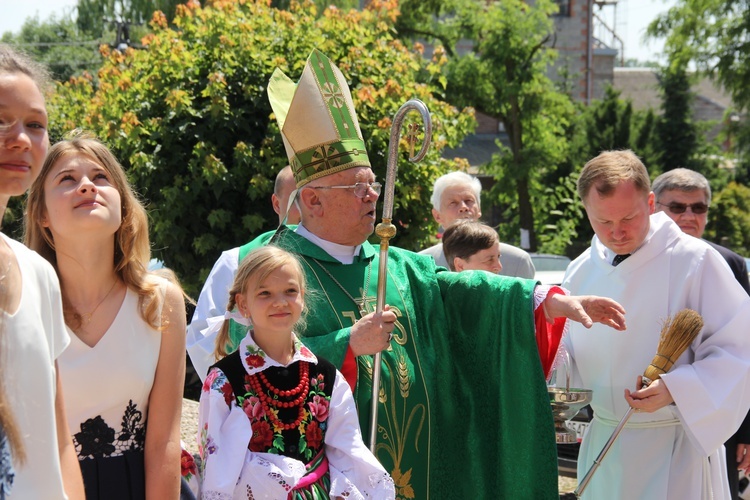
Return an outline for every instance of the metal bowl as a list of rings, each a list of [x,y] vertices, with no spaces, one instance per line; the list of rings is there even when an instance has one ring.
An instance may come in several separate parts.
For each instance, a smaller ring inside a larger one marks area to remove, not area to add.
[[[548,392],[552,409],[553,417],[555,423],[556,443],[577,443],[577,436],[575,430],[568,428],[565,422],[572,418],[585,406],[590,403],[592,399],[593,391],[589,389],[572,388],[552,387],[548,387]]]

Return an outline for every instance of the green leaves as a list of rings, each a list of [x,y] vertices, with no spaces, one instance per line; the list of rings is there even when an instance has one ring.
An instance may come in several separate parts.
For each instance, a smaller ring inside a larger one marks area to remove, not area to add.
[[[731,95],[738,116],[746,113],[750,107],[750,17],[750,2],[746,0],[680,0],[669,11],[658,18],[649,26],[648,34],[653,37],[666,37],[665,50],[670,62],[669,71],[677,70],[694,65],[702,74],[714,77]],[[746,182],[750,177],[750,123],[743,119],[734,132],[736,141],[731,145],[738,158],[738,177]]]
[[[294,3],[287,12],[270,8],[265,1],[214,1],[212,7],[199,8],[195,2],[177,6],[173,28],[160,13],[153,16],[152,32],[143,38],[144,50],[101,50],[104,61],[97,78],[83,77],[64,83],[49,103],[53,137],[75,127],[89,128],[111,147],[136,187],[149,204],[154,253],[179,275],[189,293],[197,294],[205,276],[222,250],[240,245],[279,224],[270,202],[275,174],[288,162],[265,90],[273,69],[279,67],[294,79],[299,78],[307,56],[315,46],[326,52],[348,78],[375,174],[383,180],[391,117],[405,100],[416,97],[425,101],[434,119],[433,145],[425,161],[416,167],[406,162],[406,146],[402,144],[394,214],[400,229],[393,244],[408,248],[423,249],[435,226],[423,220],[430,215],[429,191],[435,178],[453,167],[453,163],[440,159],[442,148],[457,145],[474,126],[472,110],[460,110],[434,96],[443,92],[442,71],[446,62],[438,50],[432,60],[422,58],[417,47],[408,47],[394,37],[395,6],[377,1],[363,12],[328,9],[321,11]]]
[[[497,184],[488,197],[492,204],[502,206],[506,211],[508,219],[499,230],[504,241],[519,244],[519,229],[529,230],[531,250],[537,250],[536,232],[546,231],[554,222],[550,210],[540,209],[542,198],[549,196],[548,189],[567,189],[553,173],[567,157],[569,145],[566,135],[569,122],[573,119],[574,107],[569,97],[558,92],[546,74],[548,66],[557,54],[547,45],[553,29],[550,14],[558,8],[550,1],[541,0],[532,4],[519,0],[488,2],[476,0],[457,0],[443,22],[457,28],[460,37],[471,39],[472,51],[452,58],[446,66],[448,83],[446,93],[456,105],[473,106],[483,113],[497,119],[508,134],[508,144],[498,145],[502,151],[483,169],[495,177]],[[555,235],[562,247],[570,241],[572,232],[561,231]],[[567,207],[545,206],[567,213]]]

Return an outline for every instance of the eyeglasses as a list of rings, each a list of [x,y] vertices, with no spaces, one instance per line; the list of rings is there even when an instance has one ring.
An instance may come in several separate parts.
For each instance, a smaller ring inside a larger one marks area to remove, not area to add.
[[[354,195],[359,198],[364,198],[372,191],[378,196],[380,195],[382,187],[380,183],[376,182],[372,183],[367,183],[359,182],[353,185],[325,186],[307,186],[313,189],[354,189]]]
[[[665,204],[658,202],[656,203],[667,208],[671,213],[676,214],[682,214],[686,211],[688,207],[691,209],[692,213],[698,215],[705,214],[708,210],[709,206],[707,204],[699,202],[698,203],[688,204],[676,202]]]

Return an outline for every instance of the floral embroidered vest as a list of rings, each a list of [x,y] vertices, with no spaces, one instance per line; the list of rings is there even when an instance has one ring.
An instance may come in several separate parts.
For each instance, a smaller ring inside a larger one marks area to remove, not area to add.
[[[277,412],[278,420],[284,423],[293,422],[300,418],[299,426],[291,429],[284,429],[273,421],[269,416],[261,403],[259,396],[251,386],[250,378],[241,362],[239,351],[235,351],[215,364],[226,376],[231,385],[238,405],[243,409],[250,420],[253,432],[248,448],[254,452],[276,453],[308,463],[324,449],[324,439],[328,424],[329,406],[336,374],[336,368],[326,360],[319,358],[317,364],[309,363],[309,393],[301,405],[285,408],[277,408],[269,407],[271,412]],[[297,361],[286,367],[271,366],[262,372],[272,386],[282,391],[294,389],[300,382],[301,362]],[[273,398],[280,399],[272,393],[266,393]]]

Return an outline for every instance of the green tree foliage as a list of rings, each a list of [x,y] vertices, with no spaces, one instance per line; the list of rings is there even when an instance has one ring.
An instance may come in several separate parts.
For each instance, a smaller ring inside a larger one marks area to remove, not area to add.
[[[735,105],[741,113],[746,113],[750,108],[750,87],[747,83],[750,79],[750,51],[748,47],[750,36],[750,2],[746,0],[679,0],[675,6],[655,20],[649,27],[648,32],[650,36],[666,36],[665,50],[672,66],[681,67],[692,62],[705,73],[716,78],[731,95]],[[738,154],[742,171],[740,176],[745,182],[750,179],[750,123],[746,119],[736,134],[735,152]]]
[[[70,15],[64,15],[59,18],[53,15],[48,20],[40,21],[38,17],[28,18],[17,33],[6,32],[0,40],[23,50],[36,60],[45,64],[51,70],[53,78],[59,81],[65,81],[75,74],[79,74],[84,71],[96,71],[102,61],[97,47],[101,43],[99,39],[79,30],[75,22]]]
[[[401,0],[399,4],[400,14],[396,22],[396,29],[401,39],[420,39],[438,42],[445,50],[449,58],[453,58],[455,54],[455,47],[463,32],[460,23],[460,18],[455,14],[465,0]]]
[[[360,7],[360,0],[313,0],[316,10],[320,13],[324,12],[327,7],[332,6],[339,9],[355,9]],[[270,6],[274,8],[286,10],[290,9],[295,2],[295,0],[270,0]]]
[[[348,78],[376,176],[383,180],[392,115],[409,98],[423,99],[433,115],[433,144],[426,160],[418,165],[408,164],[406,146],[402,143],[394,213],[399,232],[392,243],[408,248],[420,248],[430,233],[430,225],[422,223],[430,212],[429,198],[433,179],[456,166],[440,158],[442,148],[457,145],[475,124],[471,110],[460,110],[434,97],[445,61],[440,54],[428,60],[393,37],[394,7],[377,1],[365,12],[326,9],[320,17],[313,4],[293,4],[289,11],[270,8],[265,1],[217,1],[203,8],[194,3],[178,6],[173,28],[162,13],[155,14],[151,23],[153,33],[144,39],[145,50],[104,50],[105,61],[95,85],[92,77],[78,77],[62,86],[49,106],[56,126],[65,131],[79,126],[92,130],[110,145],[150,207],[155,254],[178,273],[191,293],[196,293],[219,253],[278,225],[269,200],[275,175],[287,162],[280,135],[268,103],[266,87],[272,71],[278,67],[295,80],[299,78],[307,56],[316,46],[334,60]]]
[[[655,127],[658,120],[652,110],[644,111],[634,111],[631,100],[622,99],[620,92],[608,85],[602,99],[595,100],[588,106],[579,105],[579,112],[575,121],[570,128],[570,150],[565,162],[561,165],[559,172],[570,176],[568,182],[574,183],[584,164],[589,160],[607,150],[631,149],[638,154],[654,178],[659,172]],[[572,257],[576,256],[588,246],[594,234],[586,217],[580,217],[571,221],[577,236],[565,253]],[[583,216],[582,204],[575,193],[576,202]]]
[[[659,145],[659,163],[663,172],[680,167],[688,168],[698,171],[711,180],[713,185],[725,186],[728,180],[727,172],[719,168],[720,148],[706,139],[706,134],[712,122],[698,123],[692,118],[694,95],[691,89],[691,79],[685,67],[672,64],[659,72],[659,83],[662,95],[662,113],[656,125],[656,129]]]
[[[602,99],[594,100],[588,107],[580,106],[579,113],[572,133],[571,148],[569,158],[572,163],[569,173],[578,172],[587,161],[604,151],[630,149],[637,153],[653,177],[660,172],[657,151],[658,145],[655,134],[655,129],[658,119],[652,110],[642,111],[635,111],[630,100],[621,98],[621,92],[608,85]]]
[[[480,111],[499,120],[508,134],[508,144],[500,144],[501,151],[484,170],[496,178],[495,201],[506,209],[509,221],[500,227],[501,236],[507,241],[518,243],[521,230],[528,233],[531,250],[550,248],[553,241],[564,242],[572,235],[556,223],[563,219],[552,214],[572,216],[571,205],[551,206],[546,205],[571,199],[571,192],[554,172],[567,155],[567,128],[575,110],[568,96],[558,92],[545,72],[556,54],[548,45],[553,28],[550,16],[558,7],[548,0],[529,3],[519,0],[488,2],[480,0],[457,0],[440,6],[431,1],[422,6],[414,5],[407,17],[404,30],[412,34],[434,37],[447,43],[456,43],[459,38],[470,40],[473,46],[471,52],[463,53],[449,46],[450,58],[447,69],[448,85],[446,91],[449,100],[460,106],[473,106]],[[431,13],[441,14],[432,24],[426,21]],[[550,190],[562,189],[560,196],[551,196]],[[419,21],[427,28],[414,27]]]
[[[710,240],[729,247],[734,251],[743,255],[750,255],[750,188],[732,181],[727,187],[713,197],[706,227],[705,237]]]
[[[94,75],[103,61],[99,51],[99,44],[113,44],[124,34],[122,21],[128,21],[129,36],[131,45],[138,45],[141,37],[149,31],[145,25],[156,11],[163,11],[169,21],[174,17],[177,5],[185,0],[79,0],[74,10],[59,17],[52,15],[47,19],[41,21],[38,17],[28,18],[17,33],[5,32],[0,40],[1,41],[18,47],[49,67],[55,80],[66,81],[74,75],[79,75],[86,71]]]
[[[693,161],[698,145],[698,133],[692,119],[692,104],[694,100],[694,95],[691,90],[691,85],[685,67],[666,67],[659,74],[660,87],[663,95],[662,106],[663,113],[657,127],[657,132],[661,146],[661,162],[664,166],[664,171],[679,167],[693,168]]]
[[[583,114],[585,130],[585,135],[587,139],[586,148],[582,151],[584,158],[592,158],[604,150],[632,149],[631,139],[633,131],[633,109],[631,100],[624,100],[620,98],[620,92],[609,85],[605,90],[604,99],[593,101]]]
[[[136,25],[146,24],[151,18],[154,12],[161,11],[170,23],[175,16],[177,5],[185,3],[187,0],[77,0],[77,23],[81,31],[101,36],[106,35],[109,23],[104,19],[122,21],[127,21]]]

